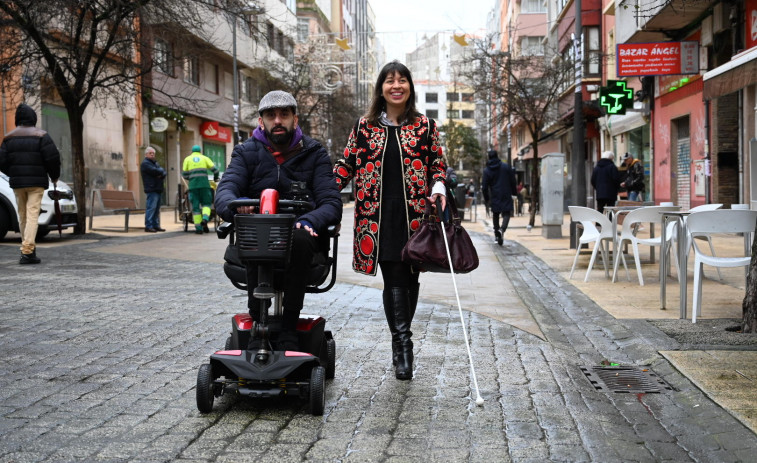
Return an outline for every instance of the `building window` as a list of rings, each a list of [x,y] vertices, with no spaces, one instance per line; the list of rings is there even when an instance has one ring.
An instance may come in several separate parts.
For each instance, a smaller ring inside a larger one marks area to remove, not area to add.
[[[157,69],[167,75],[173,76],[173,56],[170,44],[166,41],[161,39],[155,39],[154,58],[154,64]]]
[[[587,75],[598,76],[600,72],[601,56],[601,42],[600,38],[599,27],[588,27],[584,29],[585,51],[586,55],[585,56],[584,71]]]
[[[258,100],[257,93],[257,88],[254,81],[252,77],[244,76],[243,79],[243,99],[246,101],[251,103]]]
[[[456,109],[452,109],[447,111],[447,118],[450,119],[459,119],[460,117],[460,111]]]
[[[546,13],[546,9],[544,5],[543,0],[522,0],[521,5],[521,13]]]
[[[463,93],[462,96],[462,101],[465,102],[473,102],[474,100],[474,94],[472,93]]]
[[[219,79],[218,74],[218,66],[210,63],[205,63],[203,80],[204,86],[203,84],[204,89],[212,93],[217,94],[219,93],[219,89],[218,82]]]
[[[426,112],[426,116],[431,119],[438,119],[438,110],[427,110]]]
[[[540,36],[524,36],[521,40],[521,55],[528,56],[540,56],[544,55],[544,50],[542,42],[544,37]]]
[[[465,119],[473,119],[474,117],[474,111],[472,110],[462,110],[462,118]]]
[[[224,72],[224,97],[228,99],[233,99],[233,93],[234,87],[233,78],[233,74],[228,72]]]
[[[446,95],[447,101],[451,102],[455,102],[459,101],[459,94],[456,92],[447,92]]]
[[[266,25],[266,37],[268,45],[269,48],[274,49],[275,49],[275,29],[272,23],[268,22]]]
[[[298,19],[297,38],[298,42],[303,43],[307,41],[309,36],[309,32],[310,22],[309,18],[300,17]]]
[[[438,101],[438,94],[436,93],[426,93],[425,98],[425,102],[428,103],[437,103]]]
[[[189,83],[195,85],[199,85],[199,59],[195,56],[185,56],[183,64],[183,74],[184,82]]]

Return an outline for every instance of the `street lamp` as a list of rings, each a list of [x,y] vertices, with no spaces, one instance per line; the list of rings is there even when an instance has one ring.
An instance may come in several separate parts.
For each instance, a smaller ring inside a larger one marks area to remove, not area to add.
[[[238,16],[256,15],[263,13],[263,8],[252,2],[245,2],[237,6],[239,7],[232,12],[232,46],[233,68],[233,145],[236,146],[239,142],[239,114],[240,110],[239,91],[237,60],[237,46],[236,33]]]

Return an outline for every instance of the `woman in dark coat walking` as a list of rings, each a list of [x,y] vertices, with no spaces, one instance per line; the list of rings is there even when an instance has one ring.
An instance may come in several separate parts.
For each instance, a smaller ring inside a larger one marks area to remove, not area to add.
[[[497,243],[501,246],[503,243],[503,235],[508,227],[510,218],[514,209],[512,197],[517,195],[515,174],[512,168],[508,164],[501,161],[496,150],[489,150],[487,165],[484,170],[482,184],[482,190],[485,201],[489,204],[493,217],[494,232]],[[502,218],[502,223],[500,226],[500,214]]]
[[[599,212],[604,212],[604,208],[607,206],[611,207],[615,205],[618,194],[618,189],[620,184],[621,178],[620,174],[614,162],[614,153],[611,151],[606,151],[602,153],[602,158],[597,163],[593,171],[590,181],[596,192],[596,207]]]

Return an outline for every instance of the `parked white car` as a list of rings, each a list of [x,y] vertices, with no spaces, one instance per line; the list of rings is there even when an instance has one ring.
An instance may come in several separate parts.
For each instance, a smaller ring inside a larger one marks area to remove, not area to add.
[[[0,172],[0,240],[10,231],[19,232],[19,218],[15,195],[9,184],[9,178],[4,174]],[[54,187],[51,181],[42,199],[41,210],[38,223],[37,239],[41,238],[47,235],[50,231],[57,230],[58,225],[55,216],[54,203],[52,196]],[[62,217],[62,228],[74,227],[76,223],[76,216],[78,210],[73,191],[66,183],[59,180],[57,184],[57,189],[60,195],[59,203]]]

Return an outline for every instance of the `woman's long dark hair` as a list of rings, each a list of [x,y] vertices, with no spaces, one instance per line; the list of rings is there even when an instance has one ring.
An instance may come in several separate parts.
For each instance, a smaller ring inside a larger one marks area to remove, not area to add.
[[[389,75],[396,73],[407,79],[410,85],[410,94],[405,106],[405,109],[398,122],[403,123],[406,121],[413,122],[419,114],[416,108],[416,97],[411,72],[405,65],[396,60],[386,64],[379,73],[374,89],[371,103],[368,111],[365,116],[368,121],[373,124],[378,124],[381,112],[386,110],[386,101],[383,95],[383,84]]]

